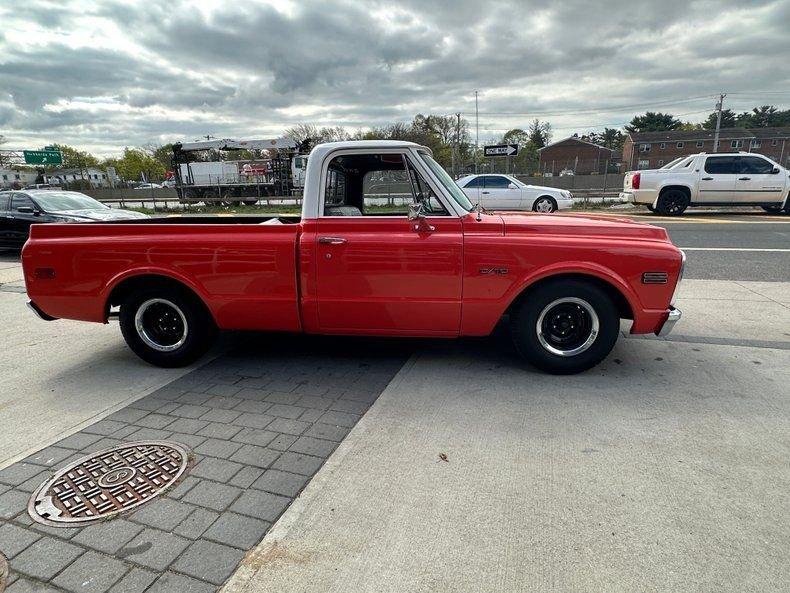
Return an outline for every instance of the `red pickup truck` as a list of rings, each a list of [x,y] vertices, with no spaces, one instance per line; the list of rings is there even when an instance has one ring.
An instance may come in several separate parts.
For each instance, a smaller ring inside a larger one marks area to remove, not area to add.
[[[218,329],[263,330],[329,334],[444,337],[488,335],[503,317],[508,318],[517,350],[534,365],[551,373],[573,373],[588,369],[604,359],[616,343],[621,319],[632,320],[631,333],[666,334],[681,315],[673,305],[685,258],[661,228],[618,218],[529,213],[487,213],[474,205],[422,145],[394,141],[359,141],[323,144],[313,150],[308,160],[301,217],[184,217],[102,223],[34,225],[22,255],[30,307],[43,319],[65,318],[104,323],[117,315],[127,345],[144,360],[159,366],[187,365],[207,351]]]

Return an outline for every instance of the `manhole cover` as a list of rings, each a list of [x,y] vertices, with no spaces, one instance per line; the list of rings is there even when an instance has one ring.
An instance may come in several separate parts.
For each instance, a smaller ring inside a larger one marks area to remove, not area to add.
[[[80,459],[57,472],[54,477],[43,484],[34,492],[28,505],[28,512],[35,521],[52,526],[70,526],[87,524],[131,510],[154,498],[165,489],[173,486],[183,475],[188,465],[188,451],[182,446],[175,443],[155,441],[142,441],[122,445],[98,452]]]
[[[0,593],[2,593],[5,589],[9,574],[9,569],[8,562],[4,555],[0,552]]]

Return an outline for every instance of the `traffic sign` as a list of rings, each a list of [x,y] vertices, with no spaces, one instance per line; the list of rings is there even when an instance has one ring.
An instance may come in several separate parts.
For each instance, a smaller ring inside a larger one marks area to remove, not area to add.
[[[25,150],[23,153],[25,164],[37,164],[58,165],[62,164],[62,155],[60,151],[56,150]]]
[[[504,144],[502,145],[496,145],[484,146],[484,156],[488,157],[509,156],[516,156],[518,153],[518,144]]]

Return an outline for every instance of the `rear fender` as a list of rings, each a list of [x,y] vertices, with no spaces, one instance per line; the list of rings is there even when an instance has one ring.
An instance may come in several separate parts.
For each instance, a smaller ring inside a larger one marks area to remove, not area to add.
[[[126,270],[110,279],[101,292],[101,299],[104,304],[105,317],[104,321],[107,322],[107,317],[110,307],[109,298],[113,291],[123,282],[137,277],[146,276],[160,276],[184,285],[197,295],[210,310],[211,308],[208,303],[208,296],[204,290],[191,279],[177,271],[165,267],[153,266],[147,266],[145,267],[137,268]]]

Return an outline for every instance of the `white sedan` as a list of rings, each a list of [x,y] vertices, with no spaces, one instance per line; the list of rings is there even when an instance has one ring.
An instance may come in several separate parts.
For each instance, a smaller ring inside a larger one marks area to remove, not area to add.
[[[457,182],[469,199],[474,203],[479,203],[485,208],[491,210],[528,210],[547,213],[562,209],[570,209],[573,205],[573,199],[570,192],[562,189],[525,184],[512,176],[500,174],[483,174],[479,175],[471,175],[461,178]]]

